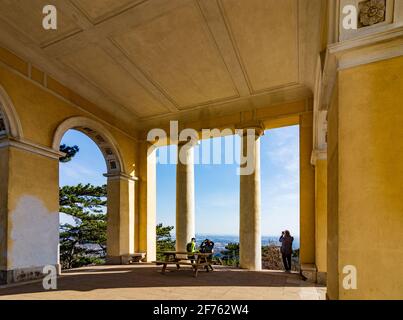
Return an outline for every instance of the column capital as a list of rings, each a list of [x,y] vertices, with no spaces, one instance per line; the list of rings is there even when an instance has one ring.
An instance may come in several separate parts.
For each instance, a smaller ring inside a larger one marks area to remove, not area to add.
[[[242,134],[244,136],[248,134],[247,130],[250,129],[251,129],[255,130],[255,134],[256,136],[260,136],[264,135],[265,127],[263,122],[261,121],[253,121],[249,122],[243,122],[235,125],[235,131],[241,130],[243,131]]]
[[[102,175],[106,177],[110,180],[120,180],[137,181],[138,179],[138,177],[134,176],[132,176],[128,174],[121,172],[118,172],[114,173],[107,173]]]
[[[319,160],[327,160],[327,150],[321,149],[315,149],[312,151],[311,158],[311,164],[314,166],[316,166],[316,162]]]

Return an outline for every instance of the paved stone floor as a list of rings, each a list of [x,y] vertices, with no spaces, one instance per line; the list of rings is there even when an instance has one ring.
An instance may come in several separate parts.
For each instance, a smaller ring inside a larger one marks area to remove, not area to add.
[[[0,299],[143,299],[147,300],[180,299],[220,300],[265,299],[316,300],[325,299],[326,288],[302,281],[298,274],[294,273],[289,274],[278,271],[270,271],[254,272],[243,270],[217,267],[214,272],[200,271],[197,278],[193,278],[191,268],[178,271],[171,267],[165,275],[160,274],[161,267],[143,264],[141,265],[117,266],[99,266],[82,268],[63,273],[58,279],[58,289],[53,291],[44,291],[41,281],[0,287]]]

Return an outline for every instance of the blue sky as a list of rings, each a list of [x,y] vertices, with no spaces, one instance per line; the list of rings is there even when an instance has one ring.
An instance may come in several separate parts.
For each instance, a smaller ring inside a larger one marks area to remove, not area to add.
[[[293,235],[299,236],[299,126],[294,126],[276,129],[267,130],[261,140],[261,185],[262,207],[262,235],[278,235],[283,229],[289,229]],[[209,165],[195,164],[195,171],[196,233],[203,234],[230,235],[238,235],[239,225],[239,177],[236,173],[237,164],[231,164]],[[91,183],[97,185],[106,184],[106,179],[102,174],[106,172],[106,166],[102,154],[94,142],[82,133],[70,129],[63,138],[62,143],[80,146],[80,151],[71,162],[60,165],[60,185],[72,185],[80,183]],[[175,226],[175,184],[176,166],[167,164],[157,164],[157,222],[161,222],[167,225]],[[61,216],[61,222],[71,221],[65,216]],[[195,153],[197,155],[202,146],[199,144]],[[176,152],[176,148],[170,147],[171,151]]]

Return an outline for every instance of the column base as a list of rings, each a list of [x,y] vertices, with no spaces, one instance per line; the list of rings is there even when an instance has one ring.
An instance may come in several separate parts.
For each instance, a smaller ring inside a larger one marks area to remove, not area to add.
[[[138,252],[140,253],[135,253],[126,255],[116,256],[107,256],[106,259],[106,264],[111,265],[127,265],[129,264],[142,262],[145,258],[147,253],[143,252]]]
[[[317,275],[317,283],[321,285],[325,285],[326,287],[327,283],[327,272],[319,272],[318,270]]]
[[[48,274],[43,274],[43,269],[45,266],[39,267],[21,268],[10,270],[0,270],[0,285],[4,285],[21,282],[34,280],[41,279]],[[53,265],[56,269],[58,275],[60,275],[61,271],[59,263],[58,265]]]
[[[262,268],[260,267],[261,268],[257,267],[251,267],[241,266],[238,268],[245,270],[256,272],[262,271]]]
[[[305,280],[309,282],[316,283],[317,281],[317,268],[315,264],[301,264],[301,272],[300,270],[301,275]]]
[[[121,263],[121,256],[107,256],[106,258],[106,262],[104,262],[108,265],[120,265]]]
[[[242,269],[252,271],[262,271],[261,261],[259,265],[257,265],[245,263],[240,262],[240,266],[238,266]]]
[[[146,253],[142,252],[140,253],[135,253],[121,256],[121,264],[125,265],[134,263],[138,263],[142,262],[145,258],[146,257]]]

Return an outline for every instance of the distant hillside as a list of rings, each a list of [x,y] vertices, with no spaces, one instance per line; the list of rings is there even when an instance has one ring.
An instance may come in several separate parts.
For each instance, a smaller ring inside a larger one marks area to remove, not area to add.
[[[217,252],[225,249],[225,246],[229,243],[239,243],[239,236],[229,235],[215,235],[201,234],[197,234],[196,239],[197,245],[200,245],[202,241],[207,238],[211,240],[215,243],[215,252]],[[279,246],[280,244],[279,240],[279,236],[262,236],[262,246],[275,245]],[[300,245],[299,241],[299,237],[294,237],[293,248],[294,250],[299,249]]]
[[[273,236],[262,236],[262,268],[272,270],[284,270],[280,249],[279,237]],[[214,248],[214,255],[219,262],[226,258],[223,254],[227,254],[225,248],[229,243],[239,243],[239,237],[230,235],[218,235],[196,234],[196,241],[197,245],[201,244],[203,240],[208,239],[212,240],[215,243]],[[294,253],[292,259],[292,271],[299,271],[299,237],[294,237],[293,247]],[[231,265],[233,264],[233,257],[230,253]],[[234,258],[239,262],[239,257]]]

